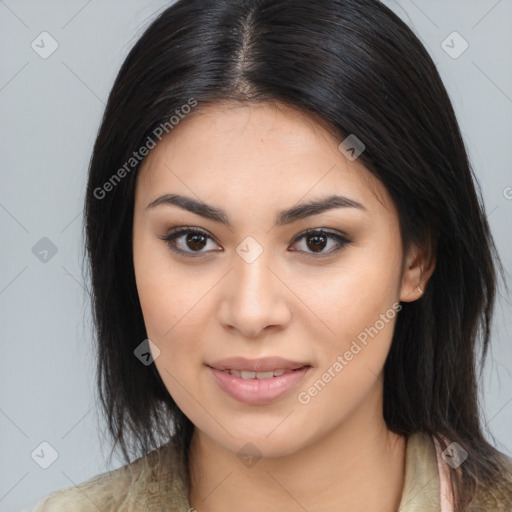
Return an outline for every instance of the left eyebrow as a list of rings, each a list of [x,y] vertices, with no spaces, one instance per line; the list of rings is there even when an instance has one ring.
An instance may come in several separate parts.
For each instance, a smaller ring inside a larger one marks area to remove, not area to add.
[[[317,200],[313,200],[284,210],[278,213],[275,219],[275,225],[280,226],[290,224],[299,220],[336,208],[354,208],[367,211],[365,207],[358,201],[342,196],[336,195],[332,195]],[[226,212],[220,208],[196,200],[190,197],[177,194],[165,194],[149,203],[145,209],[152,208],[161,205],[174,205],[198,215],[216,222],[219,222],[231,228],[231,224],[228,216]]]

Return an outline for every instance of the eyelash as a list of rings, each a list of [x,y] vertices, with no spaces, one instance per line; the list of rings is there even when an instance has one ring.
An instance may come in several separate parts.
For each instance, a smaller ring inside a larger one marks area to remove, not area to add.
[[[169,249],[185,257],[197,258],[202,256],[203,252],[197,251],[190,252],[179,249],[175,246],[175,240],[184,235],[199,235],[204,236],[213,241],[213,238],[204,231],[188,226],[183,228],[178,228],[159,238],[164,241],[165,241]],[[342,235],[326,231],[322,229],[317,228],[315,229],[309,229],[295,237],[292,243],[294,244],[304,238],[315,235],[318,236],[324,236],[331,240],[338,242],[340,246],[339,248],[326,252],[318,253],[305,253],[307,257],[319,258],[329,256],[339,251],[352,242],[346,237]],[[297,251],[301,252],[305,251]]]

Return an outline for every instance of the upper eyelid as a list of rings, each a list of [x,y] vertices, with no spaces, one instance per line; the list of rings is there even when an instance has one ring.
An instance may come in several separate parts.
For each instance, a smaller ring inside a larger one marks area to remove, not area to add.
[[[161,238],[165,238],[171,235],[178,234],[182,234],[191,231],[199,232],[207,236],[216,242],[216,237],[215,237],[205,229],[193,226],[182,226],[171,229]],[[312,232],[324,232],[328,234],[330,233],[348,239],[348,235],[342,231],[331,228],[325,228],[320,227],[316,228],[309,228],[304,230],[297,234],[293,238],[293,242],[300,238]]]

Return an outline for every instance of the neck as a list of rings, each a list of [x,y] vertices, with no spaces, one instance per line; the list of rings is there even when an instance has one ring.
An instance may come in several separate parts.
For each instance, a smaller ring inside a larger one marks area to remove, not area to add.
[[[406,439],[388,430],[381,415],[374,412],[383,410],[372,405],[365,410],[360,410],[328,433],[320,435],[314,441],[286,456],[275,458],[262,458],[252,467],[244,467],[235,453],[224,448],[196,428],[192,440],[190,450],[190,480],[189,503],[198,512],[217,512],[238,508],[247,512],[302,510],[320,512],[339,510],[350,512],[373,510],[395,512],[398,508],[402,493],[405,474]]]

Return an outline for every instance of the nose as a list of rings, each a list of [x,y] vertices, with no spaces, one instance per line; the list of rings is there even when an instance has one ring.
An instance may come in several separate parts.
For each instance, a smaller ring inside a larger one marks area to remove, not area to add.
[[[249,338],[255,338],[271,330],[280,330],[287,326],[292,316],[288,299],[292,294],[275,268],[266,256],[265,250],[256,260],[249,263],[237,255],[234,259],[234,267],[225,280],[222,291],[222,302],[218,310],[218,321],[227,328],[238,331],[240,335]]]

